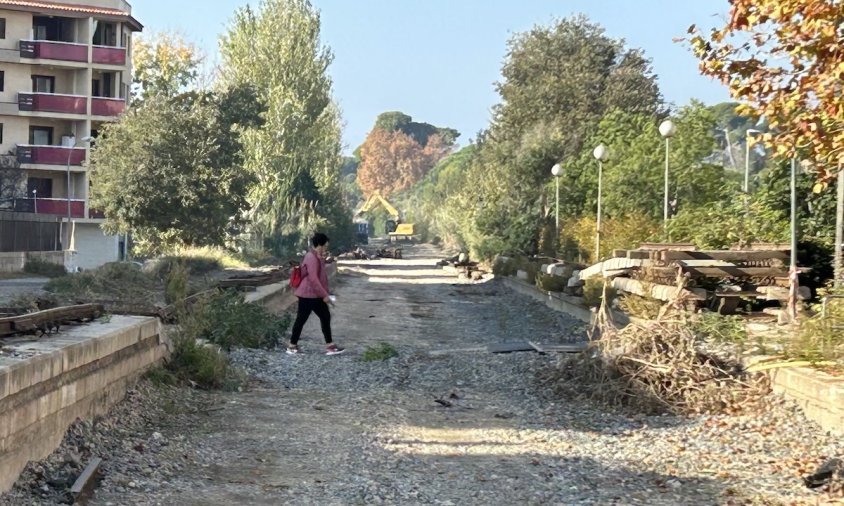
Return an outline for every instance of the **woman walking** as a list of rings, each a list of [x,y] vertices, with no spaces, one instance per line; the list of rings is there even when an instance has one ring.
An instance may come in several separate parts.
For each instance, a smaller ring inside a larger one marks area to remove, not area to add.
[[[328,279],[325,269],[325,259],[328,249],[329,239],[324,233],[316,233],[312,239],[313,248],[308,252],[304,258],[302,266],[302,278],[301,282],[294,292],[299,300],[296,320],[293,326],[291,339],[287,349],[288,354],[295,355],[301,353],[298,344],[304,326],[313,311],[319,318],[326,345],[325,355],[336,355],[344,352],[345,350],[333,343],[331,330],[329,305],[330,297]]]

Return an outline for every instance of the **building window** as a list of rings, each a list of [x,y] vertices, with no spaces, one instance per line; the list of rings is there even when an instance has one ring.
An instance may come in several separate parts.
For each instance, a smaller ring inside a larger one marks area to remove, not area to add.
[[[55,93],[55,77],[51,76],[32,75],[32,91],[36,93]]]
[[[5,39],[6,37],[6,18],[0,18],[0,39]]]
[[[30,177],[27,181],[27,193],[32,196],[34,190],[38,198],[52,198],[53,196],[52,192],[53,188],[53,180],[49,178],[38,178]]]
[[[3,142],[3,123],[0,123],[0,144],[4,143]]]
[[[29,145],[35,145],[48,146],[53,144],[53,128],[50,127],[30,126]]]
[[[5,73],[4,71],[0,71],[0,92],[2,92],[4,91],[5,81]]]

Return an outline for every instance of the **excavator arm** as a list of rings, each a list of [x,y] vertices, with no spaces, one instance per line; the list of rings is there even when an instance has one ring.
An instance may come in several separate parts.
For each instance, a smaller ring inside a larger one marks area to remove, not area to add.
[[[370,211],[380,204],[390,215],[395,220],[399,220],[399,211],[393,206],[377,192],[371,195],[357,212],[355,216],[357,216]]]

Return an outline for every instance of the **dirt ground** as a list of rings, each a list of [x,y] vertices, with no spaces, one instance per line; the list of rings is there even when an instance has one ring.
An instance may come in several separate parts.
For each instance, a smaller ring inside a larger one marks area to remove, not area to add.
[[[496,355],[486,351],[487,344],[524,339],[547,344],[584,340],[584,325],[512,292],[497,281],[471,284],[435,267],[442,253],[430,246],[407,247],[404,260],[342,261],[335,291],[339,300],[332,314],[336,341],[349,349],[345,355],[326,357],[316,318],[305,328],[302,356],[291,357],[280,351],[233,351],[232,361],[254,377],[252,387],[241,393],[191,393],[191,403],[156,400],[154,391],[139,395],[149,403],[173,402],[164,413],[149,413],[145,423],[125,430],[115,445],[123,448],[104,464],[105,477],[92,505],[289,505],[430,504],[434,505],[593,504],[824,504],[822,496],[803,487],[795,462],[805,468],[844,451],[841,441],[807,422],[796,408],[774,398],[768,411],[750,416],[685,418],[624,415],[592,404],[550,398],[536,379],[538,371],[556,364],[556,356],[531,353]],[[361,358],[366,348],[388,342],[399,356],[369,363]]]

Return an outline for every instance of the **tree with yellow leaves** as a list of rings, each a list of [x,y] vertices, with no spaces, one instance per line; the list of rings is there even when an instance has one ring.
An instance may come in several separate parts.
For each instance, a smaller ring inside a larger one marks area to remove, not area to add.
[[[771,132],[764,136],[764,142],[780,156],[812,158],[816,163],[818,184],[824,186],[833,178],[844,158],[844,25],[844,3],[839,0],[730,0],[731,10],[727,24],[706,34],[694,26],[689,29],[691,46],[700,63],[701,73],[718,79],[728,86],[733,97],[742,103],[742,112],[768,121]]]
[[[161,32],[138,38],[134,41],[133,55],[134,79],[135,86],[134,99],[144,99],[158,95],[168,97],[172,97],[183,91],[196,81],[199,75],[199,68],[203,60],[201,52],[195,45],[184,40],[179,34]]]

